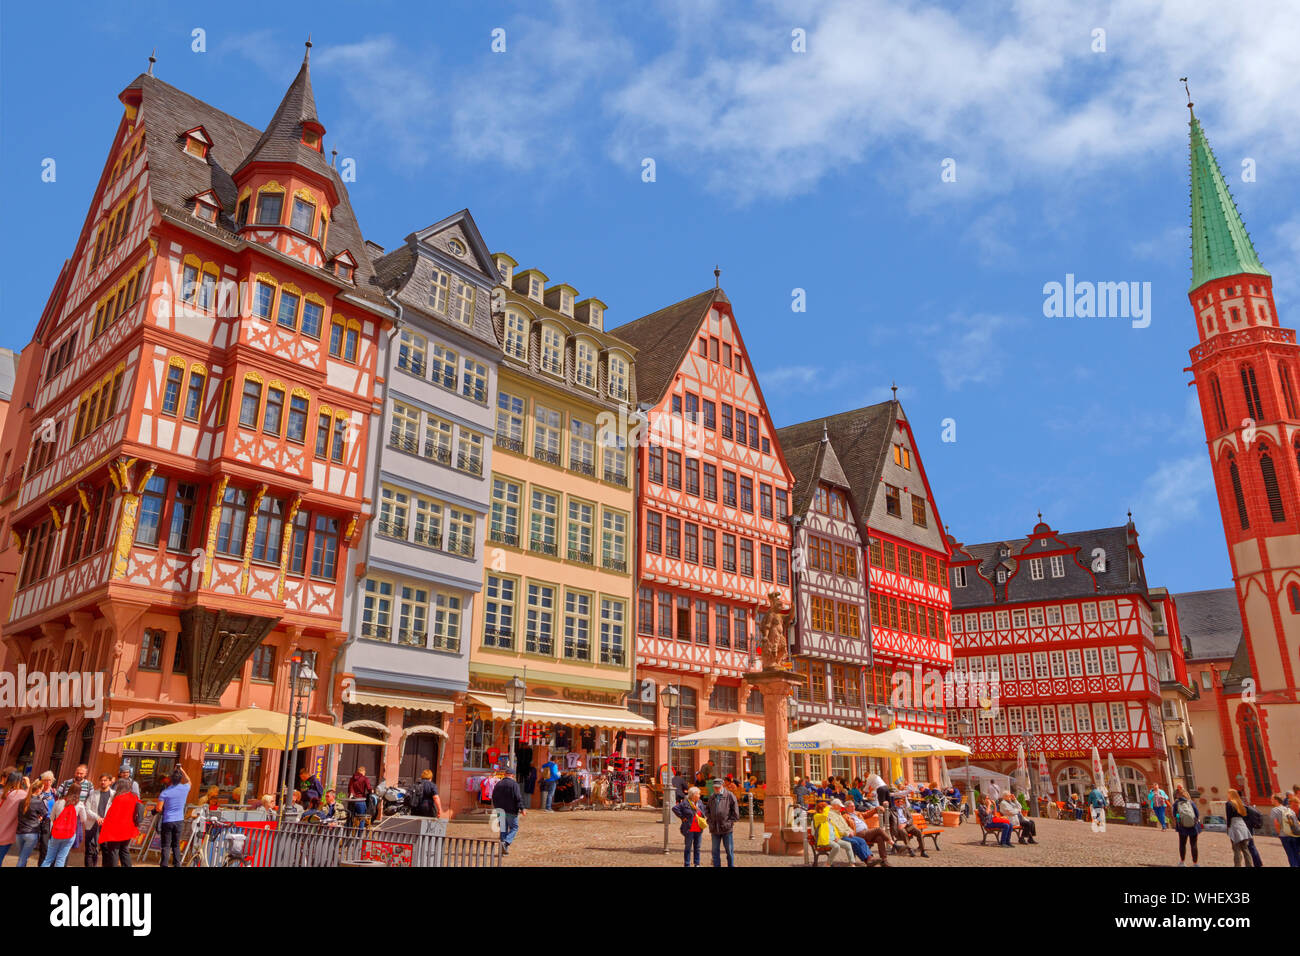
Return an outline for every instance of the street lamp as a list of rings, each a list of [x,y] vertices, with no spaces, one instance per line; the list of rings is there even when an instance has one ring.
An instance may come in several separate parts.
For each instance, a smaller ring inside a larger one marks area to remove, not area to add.
[[[673,786],[673,719],[674,711],[680,709],[680,691],[676,684],[668,683],[661,691],[660,698],[666,710],[667,730],[667,742],[666,779],[662,781],[663,789],[664,854],[669,852],[672,801],[670,797],[670,790]]]
[[[1037,742],[1034,734],[1027,730],[1022,733],[1022,740],[1026,754],[1026,781],[1029,791],[1030,816],[1035,815],[1034,811],[1037,807],[1033,773],[1030,768],[1034,746]]]
[[[974,814],[973,787],[969,770],[970,752],[973,748],[973,739],[971,735],[973,728],[971,720],[963,716],[957,721],[957,729],[963,740],[967,742],[968,752],[964,755],[966,792],[968,804]]]
[[[515,674],[504,686],[505,697],[512,707],[509,732],[509,748],[507,754],[507,760],[506,769],[513,775],[515,768],[516,711],[523,704],[526,693],[526,684]]]
[[[277,828],[283,825],[289,789],[292,785],[292,775],[296,762],[300,732],[300,725],[305,719],[304,708],[318,681],[316,671],[298,655],[294,655],[291,660],[290,689],[292,713],[286,727],[286,739],[284,759],[281,769],[281,781]]]

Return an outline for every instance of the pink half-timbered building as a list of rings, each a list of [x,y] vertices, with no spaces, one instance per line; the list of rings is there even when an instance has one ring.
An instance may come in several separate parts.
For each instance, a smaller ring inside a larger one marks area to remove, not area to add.
[[[111,736],[220,709],[253,705],[286,710],[290,658],[297,653],[313,664],[321,680],[309,706],[312,715],[329,721],[336,652],[344,641],[340,595],[351,549],[370,508],[363,489],[365,440],[376,391],[376,344],[391,312],[371,282],[371,264],[341,178],[325,159],[306,58],[265,131],[250,126],[146,74],[120,94],[125,110],[86,221],[56,293],[23,357],[35,382],[32,412],[6,424],[4,444],[26,455],[3,484],[13,547],[22,552],[3,627],[9,669],[103,671],[110,681],[108,709],[95,719],[74,708],[21,709],[9,715],[4,761],[68,773],[92,754],[103,769],[120,759]],[[191,764],[191,778],[231,790],[240,756],[191,747],[127,752],[148,788],[177,758]],[[254,765],[266,790],[275,768]]]
[[[966,546],[950,538],[956,688],[977,674],[997,683],[997,693],[950,712],[950,728],[963,718],[974,723],[973,759],[999,772],[1014,772],[1017,744],[1030,742],[1031,776],[1037,786],[1037,753],[1046,754],[1056,799],[1063,800],[1074,790],[1082,797],[1092,787],[1091,750],[1095,746],[1103,760],[1113,753],[1126,796],[1132,801],[1154,781],[1169,787],[1151,605],[1137,533],[1131,519],[1125,526],[1062,534],[1040,520],[1028,537]]]
[[[674,732],[703,728],[761,712],[761,696],[744,683],[743,674],[756,668],[752,654],[757,615],[768,606],[768,594],[776,591],[784,608],[790,605],[790,532],[787,522],[792,481],[730,303],[724,291],[716,287],[611,331],[637,348],[638,395],[649,412],[638,450],[638,529],[637,668],[641,714],[656,719],[655,764],[666,762],[668,717],[656,694],[669,681],[683,693],[680,714],[673,714]],[[740,771],[733,754],[713,754],[714,767],[721,773]],[[706,755],[679,751],[672,762],[687,768]]]

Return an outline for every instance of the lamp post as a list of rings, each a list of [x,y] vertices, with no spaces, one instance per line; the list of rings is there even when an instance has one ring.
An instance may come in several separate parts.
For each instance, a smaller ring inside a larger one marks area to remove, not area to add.
[[[660,692],[660,698],[666,710],[667,730],[667,762],[668,779],[663,782],[663,815],[664,837],[664,854],[669,853],[669,845],[673,803],[669,793],[672,787],[673,753],[673,739],[674,711],[680,708],[680,691],[676,685],[669,683]]]
[[[1029,791],[1030,816],[1038,815],[1033,811],[1037,808],[1036,795],[1036,789],[1034,785],[1034,776],[1030,769],[1030,764],[1034,747],[1037,742],[1034,734],[1027,730],[1022,733],[1022,742],[1024,746],[1026,755],[1026,781]]]
[[[969,770],[970,755],[969,751],[973,749],[973,739],[971,735],[973,728],[972,722],[967,717],[961,717],[957,723],[958,732],[967,743],[968,751],[964,756],[966,791],[968,804],[973,815],[974,811],[973,787]]]
[[[504,693],[512,708],[509,730],[509,745],[506,768],[509,773],[514,774],[515,766],[516,711],[523,702],[526,694],[526,684],[516,675],[504,684]]]
[[[277,828],[282,826],[297,755],[301,721],[305,718],[304,708],[317,682],[317,675],[309,663],[304,662],[300,655],[296,655],[291,659],[290,690],[292,705],[292,714],[287,722],[285,751],[281,775]]]
[[[886,705],[880,709],[880,714],[884,730],[889,730],[893,728],[896,718],[896,712],[891,705]],[[894,779],[887,779],[886,783],[892,793],[894,783]],[[886,764],[886,777],[892,771],[892,767]],[[900,763],[899,768],[901,773],[902,766],[900,757]],[[882,759],[889,760],[889,758],[883,758]]]

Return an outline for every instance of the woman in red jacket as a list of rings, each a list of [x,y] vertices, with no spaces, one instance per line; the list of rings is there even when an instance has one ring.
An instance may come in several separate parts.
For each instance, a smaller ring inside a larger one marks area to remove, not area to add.
[[[138,833],[143,819],[143,804],[132,790],[130,780],[119,780],[114,786],[114,795],[105,814],[99,833],[99,845],[102,852],[102,865],[106,868],[112,868],[118,865],[128,868],[132,866],[128,846]]]

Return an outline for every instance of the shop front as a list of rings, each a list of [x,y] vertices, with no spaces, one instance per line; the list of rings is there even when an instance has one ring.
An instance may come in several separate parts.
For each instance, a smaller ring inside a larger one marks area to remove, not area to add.
[[[629,734],[649,735],[654,729],[653,722],[627,709],[625,693],[561,686],[529,686],[521,704],[513,707],[505,693],[505,682],[472,677],[463,712],[456,715],[458,726],[463,728],[463,760],[452,786],[454,806],[467,809],[488,806],[494,782],[513,770],[531,808],[541,808],[541,769],[552,759],[560,769],[554,806],[640,803],[642,795],[640,785],[654,771],[635,746],[629,745]],[[514,765],[509,759],[512,738],[514,742]]]
[[[346,745],[339,748],[332,777],[334,786],[344,794],[349,776],[363,768],[373,784],[409,786],[419,779],[424,770],[431,770],[441,793],[445,793],[451,786],[451,768],[447,759],[448,725],[456,703],[452,698],[365,689],[350,692],[343,706],[342,726],[383,742],[371,745]]]

